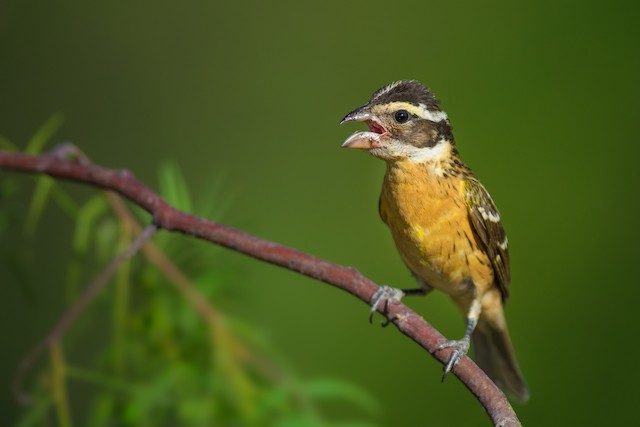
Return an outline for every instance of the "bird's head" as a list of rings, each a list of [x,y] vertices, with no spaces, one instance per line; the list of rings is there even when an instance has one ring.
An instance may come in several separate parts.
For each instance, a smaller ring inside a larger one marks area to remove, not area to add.
[[[448,154],[454,143],[450,124],[446,113],[440,109],[439,102],[427,88],[419,82],[411,80],[402,80],[387,85],[375,92],[367,104],[347,114],[341,122],[366,122],[370,130],[355,132],[343,143],[342,147],[368,150],[373,155],[389,162],[407,159],[419,163],[439,159]]]

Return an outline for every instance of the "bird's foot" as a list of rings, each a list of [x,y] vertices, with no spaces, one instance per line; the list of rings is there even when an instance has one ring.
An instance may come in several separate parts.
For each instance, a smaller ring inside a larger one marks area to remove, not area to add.
[[[437,351],[442,350],[446,348],[453,348],[450,358],[448,362],[444,368],[442,379],[443,382],[446,376],[451,370],[467,353],[469,349],[470,345],[470,341],[469,337],[465,337],[460,340],[452,340],[438,346]]]
[[[369,320],[371,324],[374,315],[381,303],[385,302],[385,311],[388,306],[389,302],[400,302],[405,295],[404,291],[400,289],[390,287],[385,285],[380,287],[372,296],[370,300],[371,306]],[[386,321],[382,323],[382,326],[385,327],[391,322],[387,319]]]

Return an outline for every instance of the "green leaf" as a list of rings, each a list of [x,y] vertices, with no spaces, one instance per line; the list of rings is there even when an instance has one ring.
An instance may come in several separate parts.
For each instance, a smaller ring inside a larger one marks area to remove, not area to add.
[[[188,212],[192,212],[192,204],[188,188],[184,177],[178,165],[172,162],[166,162],[161,165],[159,173],[159,186],[161,195],[166,199],[168,203],[181,210]]]
[[[77,293],[83,277],[83,272],[86,265],[87,257],[92,236],[96,235],[95,240],[98,241],[98,233],[99,229],[95,224],[107,208],[107,204],[102,193],[94,196],[82,205],[79,209],[76,207],[76,223],[73,238],[73,256],[68,264],[66,278],[66,290],[69,301],[77,297]]]
[[[118,226],[116,222],[113,218],[107,217],[97,223],[93,230],[95,233],[95,246],[97,254],[97,259],[101,262],[105,263],[111,260],[117,251],[116,248],[116,244],[119,232]]]
[[[25,230],[28,236],[32,237],[35,233],[39,220],[43,212],[49,197],[51,197],[61,209],[73,218],[76,216],[78,209],[76,202],[65,192],[61,189],[56,181],[53,178],[43,175],[36,178],[36,186],[30,204],[25,221]]]
[[[71,217],[75,219],[78,213],[78,206],[76,202],[61,188],[57,181],[51,190],[51,197],[58,207],[59,207]]]
[[[10,141],[5,137],[1,135],[0,136],[0,149],[10,151],[17,151],[17,147]]]
[[[35,233],[38,222],[44,210],[47,201],[55,182],[50,176],[42,176],[37,179],[36,188],[32,197],[25,222],[25,231],[29,237],[32,237]]]
[[[45,145],[52,136],[60,129],[64,122],[64,118],[63,114],[59,112],[52,115],[35,133],[28,142],[25,151],[28,154],[34,155],[40,153]]]
[[[102,194],[98,194],[87,201],[80,209],[78,213],[74,237],[73,246],[76,253],[81,254],[86,254],[94,226],[97,220],[105,211],[107,207],[107,204]]]

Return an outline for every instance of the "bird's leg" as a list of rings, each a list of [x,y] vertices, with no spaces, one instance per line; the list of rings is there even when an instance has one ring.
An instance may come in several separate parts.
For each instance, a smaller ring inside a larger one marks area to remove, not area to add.
[[[467,316],[467,327],[464,337],[460,340],[452,340],[438,346],[437,351],[447,348],[452,348],[453,350],[450,358],[447,364],[445,365],[442,379],[444,382],[445,377],[451,370],[467,353],[469,349],[471,336],[477,324],[481,311],[480,298],[475,298],[472,303]]]
[[[404,296],[413,295],[426,295],[432,288],[424,283],[421,288],[409,289],[399,289],[390,287],[385,285],[378,288],[372,296],[370,300],[371,306],[369,320],[371,324],[374,315],[381,303],[385,303],[384,309],[385,313],[390,302],[400,302]],[[389,326],[390,320],[386,319],[382,324],[383,327]]]

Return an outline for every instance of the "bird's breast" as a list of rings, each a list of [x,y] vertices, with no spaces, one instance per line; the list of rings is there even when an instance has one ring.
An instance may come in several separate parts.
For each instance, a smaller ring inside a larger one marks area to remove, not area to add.
[[[380,214],[389,227],[400,255],[412,272],[429,285],[453,296],[469,292],[469,283],[488,285],[493,279],[489,261],[484,253],[478,246],[469,221],[467,206],[464,201],[461,181],[451,176],[447,176],[437,173],[437,168],[428,164],[416,164],[411,161],[388,166],[380,198]]]

